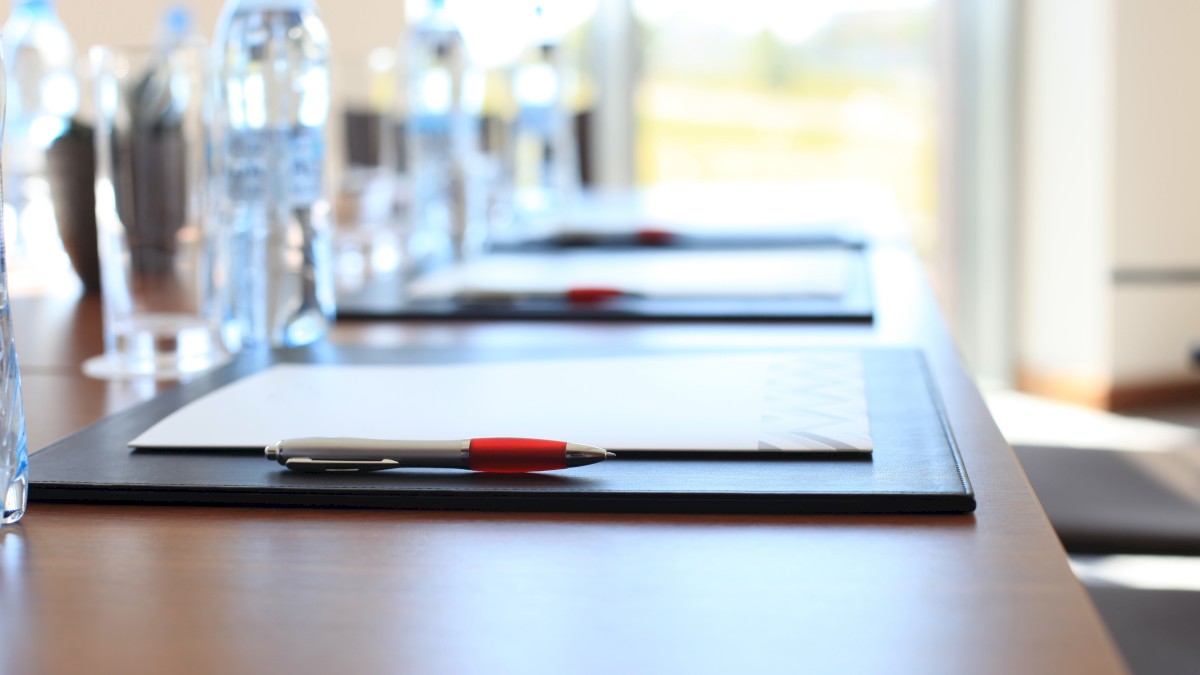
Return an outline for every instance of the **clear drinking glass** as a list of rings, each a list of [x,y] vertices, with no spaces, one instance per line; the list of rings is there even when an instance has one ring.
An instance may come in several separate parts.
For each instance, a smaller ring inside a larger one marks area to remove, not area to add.
[[[28,476],[27,447],[19,371],[13,338],[8,298],[3,229],[3,215],[0,213],[0,482],[0,493],[3,497],[3,512],[0,524],[14,523],[23,516],[26,506]],[[4,95],[6,88],[3,61],[0,57],[0,138],[3,134]],[[0,185],[0,202],[3,195]]]
[[[220,275],[216,273],[215,235],[208,219],[207,140],[204,117],[206,47],[197,39],[162,48],[131,48],[93,47],[90,53],[96,100],[96,213],[101,276],[105,353],[84,363],[85,373],[104,378],[152,377],[171,380],[207,370],[229,358],[221,339]]]

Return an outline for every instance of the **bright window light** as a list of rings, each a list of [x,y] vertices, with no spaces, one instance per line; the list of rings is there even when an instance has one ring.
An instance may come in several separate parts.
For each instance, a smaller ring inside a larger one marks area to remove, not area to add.
[[[935,4],[930,0],[806,0],[800,3],[771,0],[632,0],[640,39],[640,76],[634,96],[636,139],[635,170],[637,183],[864,181],[886,185],[897,198],[913,228],[930,229],[936,209],[936,159]]]

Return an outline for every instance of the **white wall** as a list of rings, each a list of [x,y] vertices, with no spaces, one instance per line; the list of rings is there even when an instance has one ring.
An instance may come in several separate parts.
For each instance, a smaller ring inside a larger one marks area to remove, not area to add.
[[[1200,79],[1193,72],[1200,61],[1200,4],[1194,0],[1030,0],[1025,3],[1026,22],[1024,78],[1023,247],[1020,359],[1025,381],[1043,385],[1042,390],[1107,390],[1109,395],[1134,392],[1200,390],[1200,371],[1191,363],[1191,350],[1200,343]]]
[[[1200,76],[1200,3],[1193,0],[1123,0],[1117,3],[1115,41],[1115,73],[1117,85],[1113,134],[1118,162],[1114,162],[1114,264],[1119,268],[1166,268],[1200,266]],[[1193,313],[1200,317],[1200,306]]]
[[[1120,0],[1088,1],[1048,0],[1025,2],[1023,84],[1022,230],[1021,234],[1018,359],[1023,374],[1056,381],[1069,388],[1107,388],[1110,379],[1112,356],[1110,272],[1110,246],[1112,215],[1113,140],[1111,130],[1113,90],[1112,63],[1113,2]]]
[[[317,0],[318,7],[329,32],[333,56],[332,91],[335,105],[327,138],[329,145],[329,179],[327,187],[331,192],[338,183],[343,153],[343,127],[339,111],[345,102],[361,103],[366,101],[369,80],[365,66],[368,52],[379,47],[395,47],[403,30],[404,0]],[[142,45],[151,41],[165,7],[181,3],[164,0],[55,0],[56,7],[74,42],[77,54],[82,59],[90,46],[97,44]],[[199,31],[207,40],[211,37],[224,0],[196,0],[184,3],[193,9]],[[12,0],[0,0],[0,16],[6,18],[11,10]],[[88,115],[86,100],[81,114]],[[81,60],[81,73],[87,69]]]
[[[89,45],[101,43],[134,45],[147,42],[152,35],[162,10],[170,3],[165,0],[57,0],[56,5],[64,22],[73,36],[77,47],[81,51]],[[318,0],[318,6],[330,32],[334,53],[341,59],[363,58],[374,47],[395,45],[403,26],[404,0]],[[204,35],[210,36],[222,4],[221,0],[196,0],[186,3],[194,9],[199,25]],[[12,5],[10,0],[0,0],[0,9],[6,17]]]
[[[1200,273],[1200,79],[1192,73],[1200,62],[1200,43],[1196,30],[1200,23],[1200,3],[1190,0],[1123,1],[1118,5],[1116,42],[1118,94],[1115,106],[1114,135],[1119,162],[1114,164],[1114,268],[1149,274],[1170,272],[1183,277]],[[1118,381],[1141,382],[1196,373],[1188,357],[1194,344],[1200,343],[1200,282],[1182,280],[1118,285],[1115,321],[1116,347],[1114,373]]]
[[[403,29],[404,0],[317,0],[318,8],[329,31],[333,58],[333,92],[335,101],[361,101],[366,100],[368,81],[365,65],[368,52],[379,47],[395,47]],[[78,54],[82,57],[89,46],[97,44],[132,45],[149,44],[165,7],[177,3],[166,0],[55,0],[59,13],[72,36]],[[199,32],[206,38],[211,38],[223,0],[195,0],[184,3],[193,8]],[[11,0],[0,0],[0,15],[7,18],[12,4]],[[335,127],[332,142],[337,146],[339,129]]]

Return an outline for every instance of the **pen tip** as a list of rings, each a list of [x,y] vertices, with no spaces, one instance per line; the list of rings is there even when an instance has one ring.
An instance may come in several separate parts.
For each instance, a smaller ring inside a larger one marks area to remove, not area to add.
[[[610,451],[606,451],[605,454],[605,458],[607,459],[611,459],[616,457],[616,454]]]

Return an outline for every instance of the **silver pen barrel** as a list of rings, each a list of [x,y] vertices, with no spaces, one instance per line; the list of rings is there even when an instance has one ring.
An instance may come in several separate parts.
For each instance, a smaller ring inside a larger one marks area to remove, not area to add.
[[[467,467],[468,440],[435,441],[406,441],[348,438],[320,438],[288,439],[275,443],[265,449],[266,457],[285,465],[291,459],[373,461],[394,460],[403,466],[416,467],[463,468]]]

